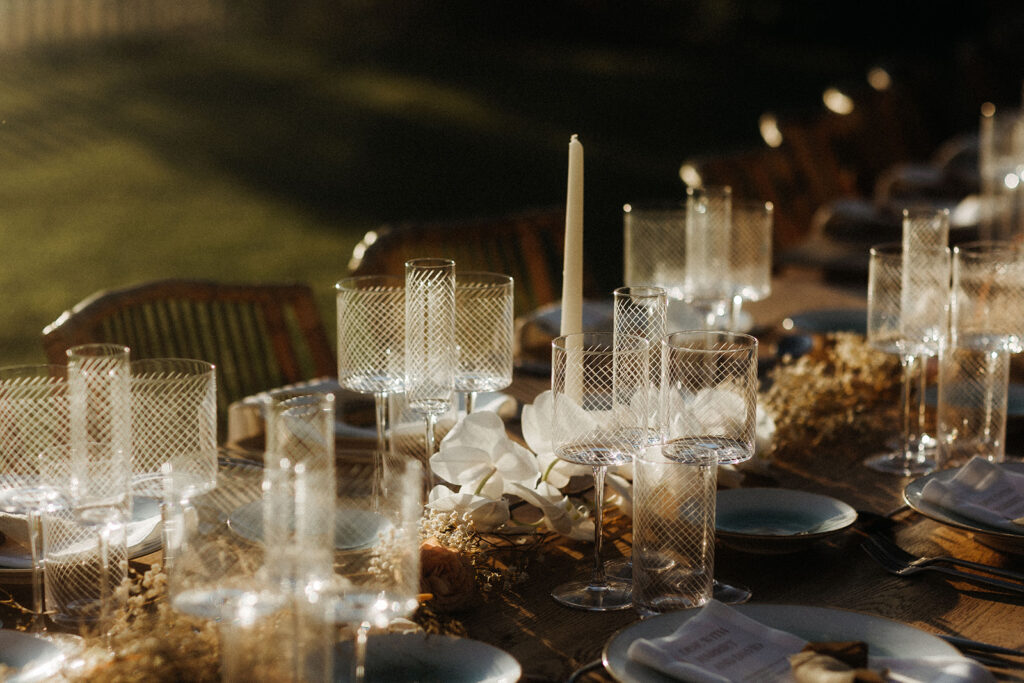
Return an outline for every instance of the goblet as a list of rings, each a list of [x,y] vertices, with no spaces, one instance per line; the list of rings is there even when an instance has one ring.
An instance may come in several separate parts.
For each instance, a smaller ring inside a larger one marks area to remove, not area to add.
[[[904,277],[905,257],[902,245],[893,243],[872,247],[869,255],[867,342],[878,350],[899,355],[903,374],[901,397],[902,423],[902,444],[896,450],[875,455],[865,461],[866,465],[877,470],[902,476],[927,473],[935,468],[934,448],[929,449],[925,437],[925,415],[922,397],[926,376],[924,367],[928,357],[938,354],[940,342],[946,337],[950,273],[950,255],[947,247],[919,247],[912,258],[913,273]]]
[[[45,451],[66,440],[69,422],[66,366],[48,365],[25,365],[0,368],[0,485],[0,510],[6,513],[24,515],[26,523],[26,541],[31,555],[32,631],[38,633],[46,632],[43,596],[43,513],[61,508],[65,503],[60,487],[45,477],[45,472],[40,469],[41,457]]]
[[[1005,458],[1006,424],[1008,402],[1010,353],[1020,351],[1024,330],[1024,251],[1011,242],[985,241],[959,245],[953,249],[950,335],[939,351],[937,430],[938,434],[938,466],[942,468],[962,466],[974,456],[984,457],[996,463]]]
[[[665,202],[650,204],[626,204],[623,208],[624,252],[624,282],[626,286],[659,286],[665,289],[669,297],[676,300],[684,298],[682,288],[685,277],[686,251],[685,233],[686,229],[686,210],[683,202]]]
[[[388,449],[388,430],[389,426],[388,397],[391,393],[403,390],[405,370],[405,290],[403,278],[383,275],[369,275],[343,279],[336,284],[337,295],[338,367],[339,382],[342,387],[361,393],[373,395],[376,409],[377,451],[382,452]]]
[[[382,455],[359,451],[340,451],[338,455],[337,508],[346,511],[336,532],[335,581],[327,590],[327,601],[335,622],[349,625],[355,633],[350,658],[350,681],[361,681],[374,678],[366,670],[366,653],[370,629],[386,627],[393,618],[409,616],[417,608],[420,585],[420,541],[419,524],[423,510],[423,468],[417,457],[391,452]],[[374,490],[375,465],[383,461],[380,493]]]
[[[466,414],[473,412],[476,397],[479,392],[498,391],[510,385],[512,380],[514,327],[513,300],[513,279],[507,275],[482,272],[459,272],[455,279],[455,336],[457,361],[454,379],[455,390],[464,394]]]
[[[594,480],[594,516],[595,522],[594,565],[590,582],[576,581],[558,586],[552,593],[554,599],[566,606],[593,611],[625,609],[631,605],[631,582],[607,577],[601,557],[605,473],[608,467],[630,463],[637,452],[648,444],[649,344],[640,337],[602,333],[582,333],[557,337],[552,343],[553,442],[556,456],[571,463],[592,466]]]
[[[732,202],[730,245],[730,262],[733,292],[730,318],[732,330],[739,330],[743,301],[761,301],[771,294],[772,245],[774,218],[774,206],[771,202],[734,198]]]
[[[449,259],[421,258],[406,262],[405,297],[405,390],[410,407],[423,416],[425,424],[425,461],[435,450],[435,426],[437,418],[450,409],[454,389],[455,357],[455,262]]]

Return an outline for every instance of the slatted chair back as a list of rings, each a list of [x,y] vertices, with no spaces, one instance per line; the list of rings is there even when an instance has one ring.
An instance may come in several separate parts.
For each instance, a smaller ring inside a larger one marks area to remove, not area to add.
[[[197,358],[215,364],[217,371],[218,410],[220,433],[226,436],[226,419],[229,403],[268,389],[316,377],[336,375],[336,359],[309,285],[294,283],[228,284],[203,280],[171,279],[151,281],[125,288],[97,292],[64,313],[43,331],[42,341],[49,363],[66,363],[66,349],[79,344],[99,342],[120,343],[130,346],[133,358]]]
[[[355,249],[349,267],[352,275],[404,275],[404,262],[417,257],[440,257],[454,259],[457,271],[488,271],[509,275],[513,278],[515,315],[520,316],[561,297],[564,244],[565,212],[560,208],[526,212],[493,218],[446,222],[440,221],[387,225],[368,233]],[[594,276],[584,265],[584,295],[595,294]]]

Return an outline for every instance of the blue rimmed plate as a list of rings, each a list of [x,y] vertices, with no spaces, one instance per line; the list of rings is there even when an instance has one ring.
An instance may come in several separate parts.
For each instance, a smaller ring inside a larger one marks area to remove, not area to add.
[[[846,503],[831,497],[804,491],[776,488],[739,488],[718,491],[716,506],[716,536],[723,544],[742,551],[766,554],[779,554],[799,551],[821,539],[844,530],[853,524],[857,517],[856,511]]]

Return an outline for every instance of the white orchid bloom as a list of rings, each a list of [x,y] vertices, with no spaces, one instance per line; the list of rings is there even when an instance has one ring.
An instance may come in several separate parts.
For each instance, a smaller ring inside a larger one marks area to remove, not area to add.
[[[510,484],[519,483],[530,485],[537,481],[540,474],[536,458],[525,448],[508,437],[503,422],[497,414],[489,411],[479,411],[465,416],[442,440],[439,451],[430,458],[430,467],[435,474],[447,482],[460,485],[462,492],[491,499],[497,499],[507,492]]]
[[[537,396],[533,404],[524,405],[521,419],[522,433],[527,445],[536,455],[540,473],[540,480],[551,484],[557,488],[562,488],[569,484],[570,477],[590,474],[591,468],[559,459],[554,455],[553,434],[553,393],[548,389]]]
[[[509,520],[510,514],[507,500],[496,500],[463,492],[454,492],[444,486],[440,485],[434,487],[429,494],[427,507],[438,512],[457,512],[461,514],[469,513],[475,527],[478,531],[485,532],[495,531]]]
[[[544,514],[542,521],[552,531],[576,540],[593,540],[594,523],[584,507],[575,505],[554,486],[543,481],[535,489],[517,484],[512,485],[512,492],[528,503],[540,509]]]

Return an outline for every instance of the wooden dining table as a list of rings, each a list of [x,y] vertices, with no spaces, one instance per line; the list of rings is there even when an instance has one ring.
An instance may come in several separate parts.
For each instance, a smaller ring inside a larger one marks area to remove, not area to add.
[[[1024,571],[1024,543],[1017,554],[992,547],[970,532],[936,522],[906,506],[902,493],[912,479],[873,471],[862,463],[867,454],[853,442],[832,444],[820,449],[791,449],[778,453],[767,467],[748,474],[740,485],[807,491],[834,497],[858,510],[858,521],[843,531],[785,553],[768,554],[735,547],[717,540],[713,568],[717,579],[751,589],[751,603],[825,607],[887,618],[935,634],[952,634],[1024,651],[1024,594],[1011,595],[933,573],[902,577],[889,574],[860,548],[869,532],[885,532],[913,553],[944,554]],[[588,577],[592,566],[593,543],[547,534],[541,541],[513,549],[519,572],[515,581],[480,598],[468,608],[445,615],[465,635],[509,652],[521,665],[525,682],[614,681],[600,663],[604,647],[614,635],[642,618],[631,609],[609,612],[586,612],[562,606],[549,596],[552,589],[570,577]],[[813,270],[796,269],[777,274],[772,298],[747,306],[766,354],[786,328],[786,317],[797,310],[864,308],[864,291],[829,283]],[[606,560],[630,556],[631,520],[608,505],[603,555]],[[522,407],[551,385],[548,376],[518,372],[508,391]],[[1002,665],[990,667],[1000,680],[1024,680],[1024,657],[1006,657]],[[0,619],[11,623],[25,616],[10,605],[0,605]],[[522,437],[519,416],[505,420],[512,437]],[[1024,444],[1009,442],[1008,452],[1024,453]],[[4,586],[25,599],[26,587]]]

